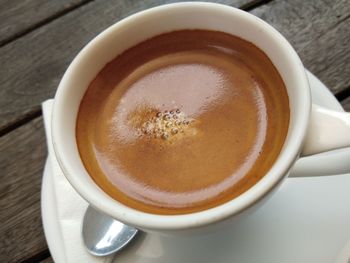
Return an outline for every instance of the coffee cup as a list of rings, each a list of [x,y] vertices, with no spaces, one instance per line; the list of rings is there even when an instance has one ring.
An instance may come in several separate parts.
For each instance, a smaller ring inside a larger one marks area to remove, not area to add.
[[[164,233],[188,233],[206,231],[243,217],[250,211],[262,204],[277,188],[289,174],[291,169],[300,156],[313,154],[338,148],[350,146],[350,114],[331,111],[316,105],[312,105],[309,85],[303,65],[294,49],[282,35],[264,21],[250,14],[235,8],[215,3],[188,2],[171,4],[153,8],[130,16],[111,26],[96,37],[81,50],[66,71],[59,85],[55,98],[52,122],[52,134],[54,150],[61,168],[70,183],[87,202],[97,209],[120,221],[146,231]],[[105,65],[123,51],[151,37],[164,33],[183,29],[201,29],[225,32],[251,42],[258,47],[269,57],[281,76],[287,89],[290,111],[290,120],[288,132],[282,149],[276,161],[264,177],[252,187],[237,197],[221,205],[199,212],[176,215],[161,215],[143,212],[126,206],[113,199],[96,185],[87,172],[80,157],[76,140],[76,121],[80,103],[90,83]]]

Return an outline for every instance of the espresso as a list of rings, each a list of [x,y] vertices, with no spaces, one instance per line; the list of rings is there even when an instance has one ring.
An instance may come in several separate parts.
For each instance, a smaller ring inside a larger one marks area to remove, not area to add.
[[[249,42],[222,32],[198,30],[181,30],[160,35],[147,40],[127,50],[107,64],[90,84],[82,100],[77,119],[76,134],[79,152],[85,167],[95,183],[114,199],[137,210],[158,214],[182,214],[200,211],[217,206],[231,200],[246,191],[259,181],[270,169],[280,152],[286,136],[289,124],[289,106],[287,92],[281,77],[268,57],[258,48]]]

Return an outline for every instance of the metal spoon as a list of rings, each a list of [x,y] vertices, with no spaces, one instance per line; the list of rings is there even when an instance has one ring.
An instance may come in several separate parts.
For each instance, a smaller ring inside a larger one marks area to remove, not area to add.
[[[118,251],[125,247],[134,237],[137,234],[138,230],[132,227],[115,220],[107,215],[100,212],[89,206],[86,211],[84,217],[83,222],[82,235],[84,243],[89,253],[96,256],[104,256],[109,255]]]

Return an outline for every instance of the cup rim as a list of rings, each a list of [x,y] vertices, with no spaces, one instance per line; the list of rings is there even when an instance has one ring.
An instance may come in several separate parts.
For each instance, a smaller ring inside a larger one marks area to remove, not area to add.
[[[65,176],[78,193],[90,204],[94,207],[111,216],[123,222],[137,227],[143,229],[160,230],[176,230],[200,227],[204,225],[208,225],[240,213],[256,203],[271,191],[285,177],[299,155],[301,147],[306,133],[311,107],[311,97],[309,88],[305,89],[304,86],[308,86],[308,82],[304,68],[297,54],[287,40],[276,30],[271,26],[259,18],[244,11],[228,6],[222,4],[202,2],[183,2],[158,6],[133,14],[114,24],[107,28],[93,39],[82,49],[69,66],[64,75],[60,83],[55,96],[52,118],[52,134],[53,148],[59,164]],[[304,94],[300,98],[300,105],[306,109],[304,114],[298,117],[298,127],[291,136],[293,142],[285,146],[285,150],[281,152],[279,158],[263,178],[248,190],[237,197],[221,205],[202,211],[193,213],[176,215],[161,215],[142,212],[120,205],[116,200],[112,208],[111,202],[106,199],[102,200],[100,195],[98,198],[85,188],[81,176],[76,176],[77,173],[69,163],[69,159],[65,158],[65,151],[60,134],[60,107],[65,103],[62,103],[65,93],[69,92],[69,79],[79,65],[79,58],[83,56],[93,48],[94,44],[132,20],[139,19],[144,16],[147,16],[173,8],[191,8],[206,8],[215,9],[220,12],[230,12],[234,15],[238,16],[251,22],[258,23],[265,31],[264,33],[278,39],[279,44],[286,52],[289,56],[288,59],[294,66],[297,70],[300,84]]]

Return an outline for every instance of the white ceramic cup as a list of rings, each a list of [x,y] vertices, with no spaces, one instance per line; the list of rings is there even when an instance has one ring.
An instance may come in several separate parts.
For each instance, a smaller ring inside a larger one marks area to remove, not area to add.
[[[62,78],[55,97],[52,122],[52,134],[54,149],[59,163],[65,175],[76,191],[94,207],[118,220],[146,231],[154,231],[163,233],[180,232],[188,232],[193,229],[200,230],[227,220],[236,218],[249,208],[261,203],[288,175],[291,168],[301,154],[310,154],[350,145],[350,115],[346,113],[333,112],[311,104],[310,89],[303,65],[295,51],[283,36],[267,23],[248,13],[228,6],[212,3],[188,2],[166,5],[154,8],[135,14],[113,25],[101,33],[83,48],[73,61]],[[226,203],[204,211],[189,214],[168,216],[145,213],[128,207],[114,200],[98,187],[88,174],[82,163],[77,147],[75,132],[77,114],[81,100],[89,84],[106,64],[123,51],[153,36],[180,29],[201,29],[221,31],[240,37],[253,43],[266,53],[278,70],[284,81],[287,89],[290,107],[290,123],[288,133],[282,150],[277,160],[265,176],[246,192]]]

